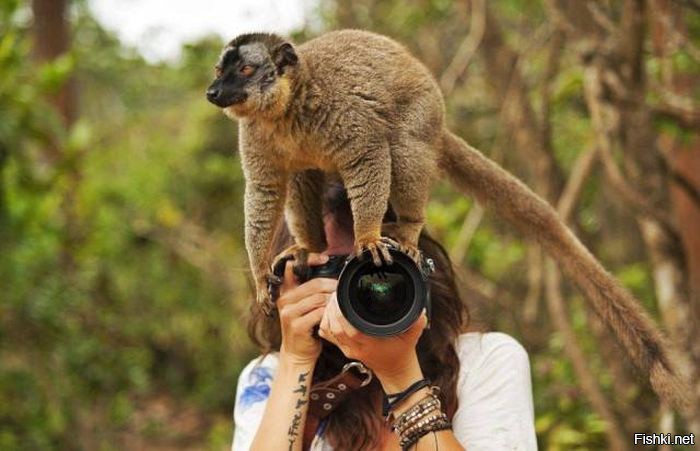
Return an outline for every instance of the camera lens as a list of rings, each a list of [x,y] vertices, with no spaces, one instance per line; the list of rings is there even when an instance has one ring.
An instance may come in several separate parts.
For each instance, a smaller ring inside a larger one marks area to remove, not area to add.
[[[355,274],[350,282],[350,300],[352,307],[360,317],[373,324],[382,325],[395,323],[405,316],[409,312],[414,297],[413,288],[409,274],[403,267],[393,264],[389,266],[377,267],[372,264],[363,267]]]
[[[340,274],[337,293],[339,306],[342,313],[351,324],[363,333],[376,336],[390,336],[400,334],[411,326],[425,307],[430,313],[430,303],[427,276],[408,255],[398,250],[390,249],[394,262],[390,265],[375,266],[368,251],[361,256],[350,258]]]

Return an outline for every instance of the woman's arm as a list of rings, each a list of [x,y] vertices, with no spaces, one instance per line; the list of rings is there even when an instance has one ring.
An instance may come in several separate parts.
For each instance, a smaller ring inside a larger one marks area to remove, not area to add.
[[[416,381],[420,380],[424,377],[419,364],[415,347],[412,351],[407,353],[407,358],[404,364],[381,370],[379,374],[375,371],[377,377],[381,383],[385,393],[397,393],[403,391]],[[466,449],[459,443],[452,430],[442,430],[444,431],[431,432],[419,439],[412,449],[419,451],[431,451],[435,450],[456,451],[460,451]],[[426,387],[421,389],[407,398],[397,407],[393,411],[395,418],[397,418],[412,406],[430,393],[429,387]]]
[[[418,356],[414,347],[413,351],[408,353],[408,358],[406,366],[402,368],[398,366],[388,373],[383,372],[379,374],[375,373],[381,383],[385,393],[398,393],[409,387],[416,381],[423,379],[423,373],[418,362]],[[452,431],[449,429],[442,431],[432,432],[421,437],[412,449],[419,451],[431,451],[438,450],[453,451],[464,450],[464,448],[459,442]],[[430,389],[426,386],[410,396],[397,407],[393,410],[394,418],[398,417],[416,403],[425,397],[430,393]]]
[[[419,440],[416,450],[478,450],[509,449],[527,451],[537,451],[529,360],[526,350],[514,339],[506,334],[493,332],[485,334],[467,334],[461,337],[456,350],[462,366],[468,365],[468,370],[463,372],[458,388],[459,407],[452,420],[452,430],[430,433]],[[422,377],[417,360],[410,359],[404,368],[397,365],[394,373],[384,373],[379,377],[385,390],[395,394]],[[429,392],[427,388],[411,396],[394,411],[397,417]]]
[[[416,351],[416,345],[427,323],[427,318],[424,313],[406,332],[394,337],[373,337],[364,334],[352,326],[342,314],[337,303],[337,299],[334,294],[327,306],[320,325],[319,335],[337,345],[348,358],[360,360],[372,370],[381,383],[385,393],[395,393],[403,391],[415,382],[423,378]],[[416,450],[443,450],[448,451],[465,449],[457,440],[450,429],[438,432],[427,434],[418,441]],[[427,394],[428,389],[424,388],[406,399],[394,412],[397,417]]]
[[[251,450],[266,450],[273,449],[302,450],[302,440],[308,405],[308,392],[312,380],[315,362],[306,363],[294,361],[287,356],[280,355],[279,365],[271,389],[270,395],[257,433],[251,446]]]
[[[320,340],[312,336],[312,328],[319,323],[330,295],[336,289],[337,281],[332,279],[313,279],[299,286],[292,273],[292,261],[287,264],[277,304],[280,320],[282,340],[279,356],[279,364],[271,388],[262,419],[250,449],[263,451],[272,450],[283,450],[298,451],[302,450],[303,432],[307,414],[309,393],[316,362],[321,351]],[[308,263],[312,265],[324,264],[327,260],[327,256],[310,254]]]

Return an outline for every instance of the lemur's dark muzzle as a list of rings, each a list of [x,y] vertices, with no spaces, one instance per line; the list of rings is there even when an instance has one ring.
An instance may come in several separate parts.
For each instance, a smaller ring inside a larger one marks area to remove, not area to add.
[[[210,87],[206,92],[206,96],[208,101],[217,106],[224,108],[235,104],[244,102],[247,98],[247,94],[242,92],[230,94],[225,94],[221,88],[214,87]]]
[[[221,94],[221,89],[215,88],[209,88],[206,92],[206,96],[208,100],[212,103],[217,104],[217,100],[218,100]]]

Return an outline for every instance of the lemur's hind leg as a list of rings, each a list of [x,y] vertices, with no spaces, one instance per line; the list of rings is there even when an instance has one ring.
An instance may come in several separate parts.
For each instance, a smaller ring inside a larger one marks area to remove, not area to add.
[[[303,279],[308,270],[308,252],[323,252],[326,247],[326,240],[324,230],[322,198],[325,178],[323,172],[319,170],[307,170],[295,173],[291,176],[288,185],[285,212],[288,227],[296,242],[276,256],[273,261],[273,267],[283,258],[290,255],[294,257],[294,274]]]
[[[355,142],[350,144],[356,148],[346,150],[343,154],[348,159],[341,159],[338,163],[338,172],[346,189],[350,203],[353,217],[355,242],[355,254],[360,255],[365,251],[369,251],[376,266],[380,266],[384,262],[390,264],[393,260],[389,252],[389,247],[396,244],[393,240],[381,236],[381,229],[382,221],[388,205],[391,183],[391,162],[388,144],[381,143]]]
[[[383,234],[394,238],[399,244],[401,249],[419,263],[421,256],[418,246],[418,239],[425,222],[425,210],[429,199],[431,187],[437,170],[432,162],[432,149],[426,144],[412,141],[403,144],[402,158],[411,158],[414,163],[418,160],[423,160],[421,164],[404,165],[401,160],[397,159],[392,163],[392,183],[390,199],[390,203],[397,217],[397,222],[385,224],[383,228]],[[417,172],[416,168],[420,168]]]

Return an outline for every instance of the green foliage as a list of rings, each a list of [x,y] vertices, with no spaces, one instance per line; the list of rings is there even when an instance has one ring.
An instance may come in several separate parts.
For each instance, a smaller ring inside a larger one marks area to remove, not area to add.
[[[96,24],[82,5],[78,5],[73,51],[48,64],[37,66],[31,59],[27,24],[15,18],[26,13],[26,4],[2,3],[3,32],[0,44],[0,148],[2,257],[0,261],[0,443],[0,449],[68,449],[88,447],[91,439],[98,447],[107,447],[125,433],[141,434],[133,415],[161,394],[172,396],[200,412],[209,412],[197,439],[218,450],[230,437],[230,412],[237,373],[251,352],[232,354],[232,346],[245,350],[240,313],[248,298],[244,272],[236,272],[232,281],[222,279],[215,271],[197,267],[197,256],[178,245],[189,238],[190,224],[205,223],[204,233],[219,253],[220,264],[243,268],[241,203],[243,178],[235,156],[235,126],[204,101],[202,93],[221,43],[211,39],[189,46],[179,66],[148,65],[136,54],[128,51]],[[79,82],[82,116],[68,128],[63,127],[47,100],[71,78]],[[91,421],[96,429],[76,442],[76,429],[85,428]],[[61,150],[57,160],[48,153],[53,145]],[[240,293],[234,301],[230,289]]]

